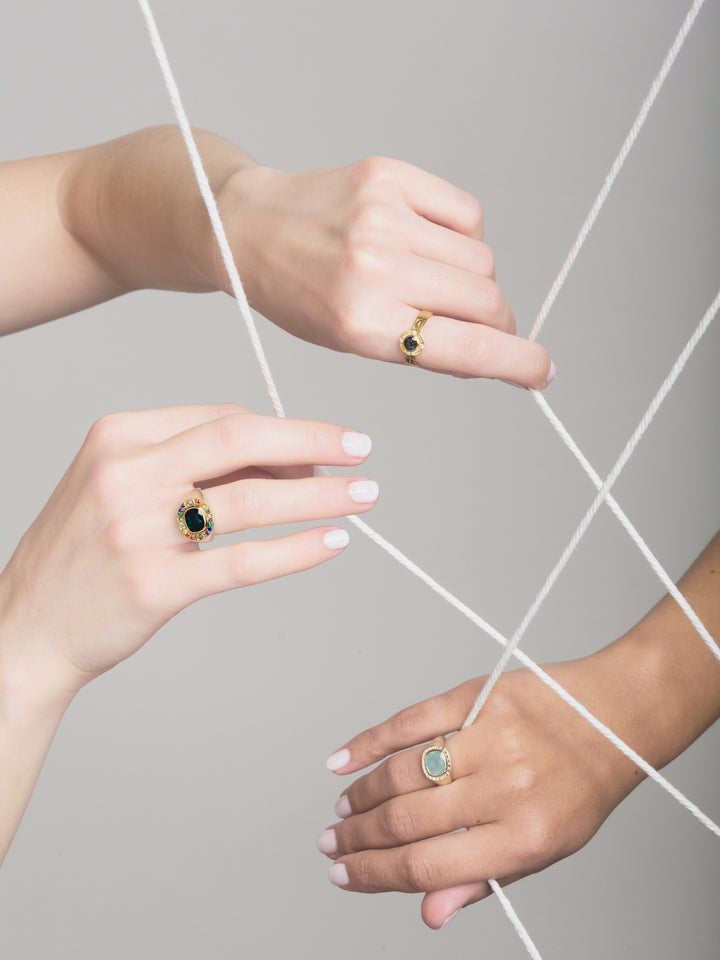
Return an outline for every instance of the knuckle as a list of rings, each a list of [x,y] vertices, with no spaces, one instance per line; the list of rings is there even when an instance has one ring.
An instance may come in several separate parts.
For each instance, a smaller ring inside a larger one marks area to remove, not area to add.
[[[491,366],[493,359],[493,346],[490,339],[481,326],[476,325],[469,331],[469,335],[462,348],[470,376],[475,376],[482,373]]]
[[[392,796],[402,795],[408,792],[412,789],[412,785],[413,777],[406,763],[402,754],[390,758],[386,761],[383,769],[384,773],[383,778],[386,792]]]
[[[254,583],[258,578],[257,564],[254,553],[249,545],[243,544],[229,550],[227,555],[228,575],[230,583],[239,586]]]
[[[384,187],[394,179],[393,161],[383,156],[368,156],[353,164],[353,178],[356,188],[362,191],[371,188]]]
[[[425,892],[435,889],[438,885],[439,870],[436,863],[423,854],[413,850],[406,854],[404,865],[404,871],[410,890],[414,892]]]
[[[395,845],[408,843],[415,838],[415,824],[414,817],[402,800],[398,799],[389,800],[380,810],[380,828],[383,835]]]
[[[477,237],[482,238],[483,232],[483,209],[479,200],[471,194],[465,194],[463,203],[464,209],[464,216],[468,232],[472,233]]]
[[[115,441],[126,433],[130,415],[126,413],[111,413],[101,417],[93,423],[87,434],[86,443],[93,447],[104,448]]]
[[[498,285],[493,280],[486,280],[482,285],[480,292],[480,304],[482,312],[489,320],[495,321],[499,320],[504,314],[506,309],[504,297]]]
[[[427,707],[424,703],[414,705],[399,712],[393,719],[393,732],[399,742],[404,744],[410,742],[417,742],[416,739],[418,730],[422,728],[429,712]]]
[[[515,797],[523,800],[527,800],[533,797],[536,793],[540,784],[541,779],[539,771],[532,762],[526,760],[515,763],[511,774],[510,785],[510,789]]]
[[[538,810],[527,817],[523,833],[523,841],[524,855],[527,867],[536,867],[539,863],[544,863],[553,858],[555,847],[554,831],[547,817]]]
[[[247,443],[251,439],[253,425],[250,421],[251,418],[232,413],[218,418],[215,423],[215,428],[217,432],[217,442],[220,449],[224,454],[232,455],[236,454],[240,446]]]
[[[494,251],[489,246],[485,245],[483,251],[482,258],[481,271],[487,276],[494,279],[496,268],[496,261]]]
[[[242,415],[250,413],[252,412],[241,405],[230,402],[217,405],[217,417],[219,418],[237,415]]]

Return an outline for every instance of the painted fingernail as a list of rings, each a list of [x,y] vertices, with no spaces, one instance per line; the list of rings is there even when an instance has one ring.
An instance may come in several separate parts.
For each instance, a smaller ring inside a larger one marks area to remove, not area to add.
[[[379,489],[377,482],[370,480],[359,480],[350,483],[348,487],[349,494],[352,500],[358,503],[371,503],[378,499]]]
[[[334,829],[327,829],[318,836],[316,840],[316,844],[319,851],[326,855],[331,855],[337,851],[337,841],[336,834]]]
[[[350,752],[346,747],[330,755],[326,763],[329,770],[335,772],[348,764],[350,760]]]
[[[342,445],[345,452],[348,456],[359,458],[363,458],[367,457],[371,450],[372,444],[370,437],[362,433],[349,431],[342,434]]]
[[[344,548],[348,545],[350,537],[347,531],[341,528],[337,528],[326,533],[323,537],[323,543],[328,549],[335,550]]]
[[[458,914],[462,908],[458,908],[456,911],[446,918],[442,925],[441,929],[450,923]]]
[[[330,867],[328,876],[330,881],[337,886],[347,886],[349,883],[349,876],[345,865],[341,863],[335,863]]]
[[[547,377],[546,384],[549,386],[554,380],[556,376],[556,365],[552,360],[550,367]]]
[[[339,818],[344,819],[350,816],[352,813],[351,805],[347,795],[342,795],[336,803],[334,809],[335,815]]]

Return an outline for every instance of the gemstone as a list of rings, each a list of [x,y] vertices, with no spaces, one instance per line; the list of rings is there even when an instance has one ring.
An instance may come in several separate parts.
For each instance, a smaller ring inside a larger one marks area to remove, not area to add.
[[[410,335],[404,338],[403,344],[405,348],[409,353],[417,349],[419,343],[416,337],[412,335]]]
[[[429,774],[434,777],[443,777],[447,772],[447,764],[445,755],[442,750],[430,750],[425,757],[425,765]]]
[[[189,531],[193,533],[198,533],[206,528],[206,517],[202,510],[196,508],[192,508],[187,510],[184,517],[185,523]]]

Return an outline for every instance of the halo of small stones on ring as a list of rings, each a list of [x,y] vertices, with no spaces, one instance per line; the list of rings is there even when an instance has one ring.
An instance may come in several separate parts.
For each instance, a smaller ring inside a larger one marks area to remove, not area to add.
[[[199,499],[189,498],[179,505],[177,515],[177,520],[180,530],[187,539],[196,542],[208,541],[213,536],[214,519],[207,503]]]
[[[450,774],[452,765],[450,754],[446,748],[437,743],[431,743],[423,752],[421,759],[422,771],[427,778],[435,783],[440,783],[446,779]]]

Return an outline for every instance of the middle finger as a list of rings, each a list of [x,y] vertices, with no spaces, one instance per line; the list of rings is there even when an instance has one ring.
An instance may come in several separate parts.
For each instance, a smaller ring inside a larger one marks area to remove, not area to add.
[[[378,484],[366,478],[325,477],[290,480],[266,479],[245,479],[212,487],[203,488],[216,519],[215,532],[219,534],[278,524],[326,519],[364,512],[372,508],[378,497]]]

